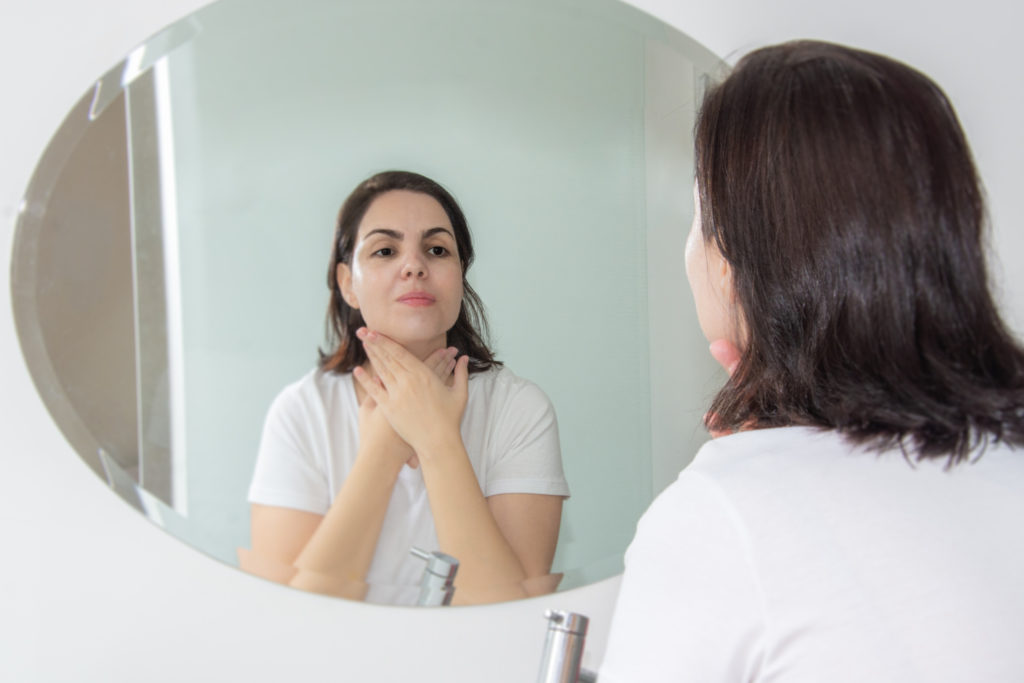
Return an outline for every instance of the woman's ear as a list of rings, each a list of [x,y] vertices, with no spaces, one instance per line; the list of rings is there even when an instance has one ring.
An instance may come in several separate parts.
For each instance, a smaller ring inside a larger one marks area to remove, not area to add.
[[[343,299],[352,309],[359,310],[358,300],[352,288],[352,274],[350,266],[342,262],[337,264],[336,271],[336,280]]]

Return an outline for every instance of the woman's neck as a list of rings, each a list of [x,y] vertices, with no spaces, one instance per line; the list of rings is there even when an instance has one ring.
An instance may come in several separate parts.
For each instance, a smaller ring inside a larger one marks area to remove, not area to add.
[[[441,335],[431,340],[412,342],[411,343],[397,342],[418,359],[424,361],[433,353],[439,349],[445,348],[447,340],[447,335]]]
[[[446,346],[447,339],[446,335],[427,342],[421,342],[410,344],[401,344],[407,351],[422,361],[423,361],[436,351]],[[359,382],[353,382],[356,392],[358,403],[361,404],[365,398],[366,393]],[[366,360],[361,366],[363,370],[367,372],[371,378],[376,379],[377,375],[370,361]]]

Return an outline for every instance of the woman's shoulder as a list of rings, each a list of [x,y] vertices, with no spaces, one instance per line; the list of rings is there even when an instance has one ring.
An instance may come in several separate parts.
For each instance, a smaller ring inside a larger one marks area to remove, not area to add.
[[[476,382],[486,386],[511,387],[536,386],[536,384],[530,380],[519,376],[505,365],[495,365],[487,369],[469,375],[470,383]]]
[[[812,477],[823,468],[832,468],[841,454],[851,452],[853,445],[846,442],[838,432],[808,427],[781,427],[745,431],[710,439],[701,446],[690,463],[681,470],[677,479],[663,491],[670,497],[685,498],[693,496],[692,488],[716,492],[725,498],[744,497],[751,491],[782,486],[786,480]]]
[[[469,378],[470,400],[473,400],[474,393],[478,398],[486,398],[491,401],[507,401],[537,403],[549,405],[550,400],[542,389],[535,382],[517,375],[506,366],[495,366],[486,370],[472,374]]]
[[[351,373],[342,373],[326,372],[314,367],[301,377],[285,386],[277,395],[273,404],[274,409],[281,410],[306,410],[312,405],[322,406],[336,403],[340,400],[344,401],[351,392]]]
[[[734,470],[743,470],[755,463],[772,463],[776,466],[784,461],[799,460],[810,455],[819,455],[825,452],[849,452],[856,447],[835,430],[812,427],[793,426],[761,429],[752,429],[710,439],[698,451],[689,468],[710,473],[722,473]]]
[[[642,526],[673,534],[694,533],[694,528],[716,518],[721,528],[732,527],[746,529],[752,521],[757,526],[777,509],[787,508],[797,501],[799,505],[807,505],[810,498],[827,498],[833,494],[832,486],[844,475],[843,462],[866,462],[866,458],[849,458],[859,450],[837,431],[810,427],[780,427],[745,431],[710,439],[700,448],[693,459],[655,499],[644,514]]]

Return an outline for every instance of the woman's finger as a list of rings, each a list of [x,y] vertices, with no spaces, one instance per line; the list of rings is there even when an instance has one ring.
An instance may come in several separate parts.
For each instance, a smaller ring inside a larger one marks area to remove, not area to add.
[[[381,357],[375,350],[366,349],[367,356],[379,382],[380,382],[386,390],[389,386],[393,387],[395,383],[395,377],[386,359]]]
[[[453,388],[457,395],[464,405],[468,397],[468,375],[469,355],[462,355],[458,360],[454,369],[454,381]]]
[[[361,339],[368,352],[372,348],[377,352],[378,356],[397,367],[411,369],[422,362],[400,344],[377,332],[361,327],[357,332],[357,336]]]
[[[423,362],[429,369],[440,376],[447,361],[446,355],[448,350],[444,348],[433,351]]]
[[[452,347],[439,349],[430,355],[423,363],[441,379],[446,381],[454,368],[454,355],[457,351]]]
[[[361,367],[358,366],[353,369],[353,375],[367,393],[367,401],[374,401],[377,405],[388,396],[384,386]],[[367,406],[368,409],[373,406]]]
[[[378,376],[386,387],[393,387],[398,374],[406,372],[406,368],[397,362],[393,354],[388,353],[387,349],[373,342],[368,335],[363,345],[365,352]]]

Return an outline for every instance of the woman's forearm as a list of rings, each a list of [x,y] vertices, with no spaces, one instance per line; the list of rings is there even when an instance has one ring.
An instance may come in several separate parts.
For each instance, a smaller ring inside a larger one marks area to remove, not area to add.
[[[456,579],[456,599],[477,596],[472,602],[494,601],[527,597],[523,584],[527,575],[516,554],[505,538],[492,514],[480,487],[461,438],[452,434],[425,447],[419,454],[430,504],[441,550],[459,560],[460,565]]]
[[[297,573],[290,583],[294,586],[319,592],[333,592],[330,587],[335,584],[346,597],[363,597],[353,594],[353,585],[361,585],[365,589],[365,578],[373,558],[391,496],[401,465],[392,459],[375,457],[370,453],[360,452],[353,467],[326,515],[309,541],[295,560]]]
[[[478,601],[491,601],[525,596],[523,581],[528,577],[523,564],[502,532],[481,490],[461,437],[460,426],[468,399],[469,358],[462,355],[455,364],[450,384],[443,381],[405,348],[379,333],[361,329],[358,333],[377,376],[375,380],[363,369],[354,370],[353,374],[368,395],[372,397],[396,434],[413,448],[420,462],[441,550],[459,559],[456,598],[478,590],[483,597]]]

